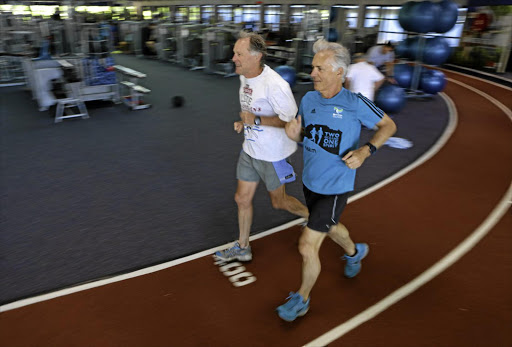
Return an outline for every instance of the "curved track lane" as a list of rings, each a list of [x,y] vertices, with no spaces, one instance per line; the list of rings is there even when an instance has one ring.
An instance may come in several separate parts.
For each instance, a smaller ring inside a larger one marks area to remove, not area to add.
[[[281,321],[274,312],[275,307],[281,304],[290,290],[296,290],[299,284],[301,260],[296,248],[300,230],[296,225],[252,242],[255,259],[244,268],[258,280],[246,286],[235,288],[208,256],[142,276],[14,309],[15,305],[5,305],[0,316],[0,346],[297,346],[314,341],[311,345],[390,346],[427,346],[438,345],[463,346],[512,345],[512,334],[505,327],[512,325],[511,283],[509,274],[512,266],[512,257],[507,247],[511,242],[510,187],[512,179],[512,121],[505,113],[510,107],[510,91],[485,82],[446,72],[447,76],[473,88],[451,81],[445,91],[457,106],[458,124],[451,137],[435,156],[412,171],[367,196],[351,202],[342,218],[356,241],[369,242],[371,249],[361,274],[353,280],[343,279],[340,250],[331,242],[325,242],[321,254],[323,269],[312,295],[311,311],[292,324]],[[421,275],[472,235],[497,208],[501,211],[489,225],[488,234],[453,266],[372,319],[340,334],[339,326],[386,298]],[[484,97],[482,91],[505,105],[505,111]],[[323,335],[330,331],[338,332],[326,339]]]

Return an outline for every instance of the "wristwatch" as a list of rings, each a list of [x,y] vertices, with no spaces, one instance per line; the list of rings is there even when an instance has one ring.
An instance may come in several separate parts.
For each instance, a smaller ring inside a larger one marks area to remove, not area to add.
[[[377,148],[372,144],[369,142],[368,142],[364,145],[368,146],[368,147],[370,151],[370,155],[372,155],[376,152]]]
[[[259,125],[261,124],[261,120],[260,116],[256,116],[254,119],[254,123],[255,125]]]

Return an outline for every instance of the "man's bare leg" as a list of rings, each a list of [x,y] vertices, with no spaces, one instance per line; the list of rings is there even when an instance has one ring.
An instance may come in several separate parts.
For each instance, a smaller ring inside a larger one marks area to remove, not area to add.
[[[299,250],[303,258],[302,271],[302,282],[298,293],[301,294],[304,300],[308,299],[311,291],[321,271],[321,265],[319,257],[319,252],[321,245],[327,234],[313,230],[305,226],[299,241]]]
[[[246,181],[238,180],[237,190],[235,194],[235,200],[238,206],[239,235],[239,241],[240,247],[244,248],[248,247],[249,243],[249,238],[253,217],[253,206],[252,201],[258,185],[258,182],[250,182]]]
[[[285,210],[293,214],[307,219],[309,217],[309,213],[307,207],[294,197],[287,194],[285,190],[285,186],[284,184],[274,190],[269,192],[270,198],[271,196],[272,206],[276,209],[280,209]]]

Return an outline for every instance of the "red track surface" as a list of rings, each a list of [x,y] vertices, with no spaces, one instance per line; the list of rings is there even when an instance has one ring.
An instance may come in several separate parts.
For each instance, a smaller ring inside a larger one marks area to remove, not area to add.
[[[312,294],[310,312],[293,323],[282,322],[273,310],[286,299],[288,292],[299,287],[301,259],[296,248],[300,229],[293,227],[252,242],[255,259],[244,267],[258,278],[253,284],[235,288],[208,256],[150,274],[0,313],[0,346],[302,346],[345,322],[408,283],[449,253],[481,225],[504,198],[512,183],[512,123],[502,109],[474,91],[451,81],[444,92],[455,102],[458,115],[458,126],[446,145],[431,159],[402,177],[371,194],[350,204],[343,215],[343,221],[350,229],[354,240],[370,243],[370,251],[359,276],[350,280],[342,276],[341,250],[328,240],[321,250],[322,272]],[[509,206],[507,212],[480,242],[451,267],[383,312],[333,341],[329,346],[461,346],[512,346],[512,252],[512,215]],[[467,84],[491,96],[508,107],[512,107],[511,90],[456,74],[446,72],[447,76]]]

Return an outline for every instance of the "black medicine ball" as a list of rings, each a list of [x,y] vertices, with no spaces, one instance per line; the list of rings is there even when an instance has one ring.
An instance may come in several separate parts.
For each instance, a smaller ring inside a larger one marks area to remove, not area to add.
[[[172,99],[172,106],[175,107],[182,107],[184,105],[185,101],[184,97],[180,96],[174,96]]]

